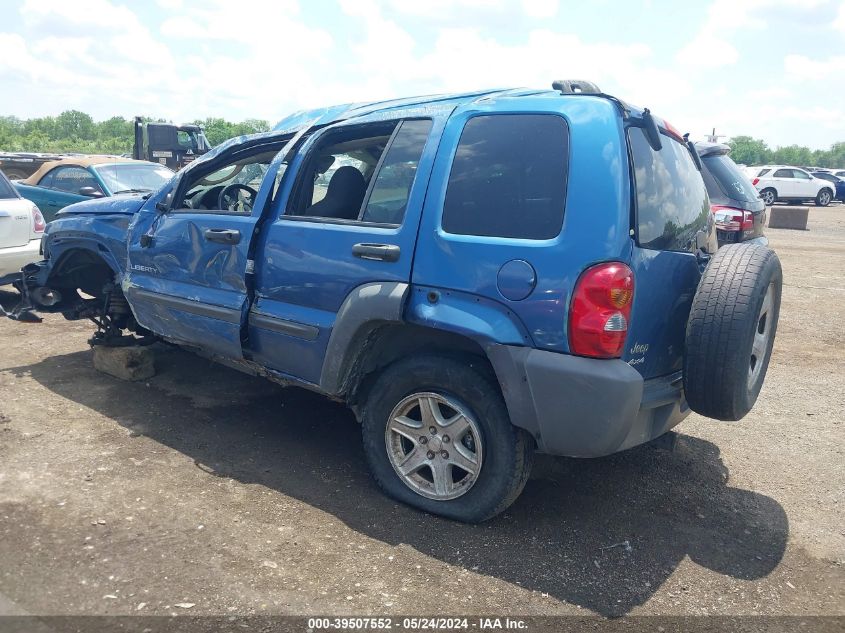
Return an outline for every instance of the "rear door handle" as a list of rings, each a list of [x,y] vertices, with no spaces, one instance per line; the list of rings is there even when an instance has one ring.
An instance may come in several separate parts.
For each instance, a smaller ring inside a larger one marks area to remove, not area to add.
[[[358,243],[352,246],[352,255],[363,259],[390,262],[397,262],[400,256],[400,246],[389,244],[363,243]]]
[[[241,235],[240,230],[228,229],[216,229],[210,228],[204,230],[203,235],[207,241],[232,245],[240,243]]]

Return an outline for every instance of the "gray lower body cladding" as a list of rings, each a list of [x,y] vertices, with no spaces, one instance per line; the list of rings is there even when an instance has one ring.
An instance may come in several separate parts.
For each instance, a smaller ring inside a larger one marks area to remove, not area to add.
[[[663,434],[681,422],[690,412],[684,397],[680,373],[644,381],[641,375],[622,360],[598,360],[522,347],[492,345],[486,350],[498,377],[512,422],[534,435],[539,452],[570,457],[596,457],[611,454],[649,441]]]

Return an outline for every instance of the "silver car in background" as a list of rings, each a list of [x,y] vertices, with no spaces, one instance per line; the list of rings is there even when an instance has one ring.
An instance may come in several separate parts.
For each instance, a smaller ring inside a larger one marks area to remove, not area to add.
[[[41,259],[39,254],[41,238],[45,229],[45,220],[37,206],[29,200],[21,197],[5,175],[0,171],[0,286],[11,283],[19,277],[20,270],[24,265]]]

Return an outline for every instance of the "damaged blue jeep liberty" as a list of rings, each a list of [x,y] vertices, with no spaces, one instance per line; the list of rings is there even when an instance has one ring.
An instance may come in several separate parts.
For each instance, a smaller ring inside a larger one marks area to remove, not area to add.
[[[69,206],[48,227],[42,244],[44,261],[25,267],[18,285],[30,309],[95,320],[101,328],[91,342],[108,345],[164,340],[279,383],[304,387],[348,403],[361,423],[366,457],[373,476],[388,495],[420,509],[462,521],[480,522],[508,508],[525,486],[535,452],[584,458],[611,454],[660,437],[694,411],[714,419],[739,420],[752,408],[763,384],[777,326],[783,275],[775,253],[763,245],[730,245],[717,251],[712,214],[695,150],[672,126],[649,112],[605,94],[587,81],[556,81],[552,90],[510,89],[340,106],[291,115],[271,132],[231,139],[182,170],[161,190],[146,197],[94,199]]]

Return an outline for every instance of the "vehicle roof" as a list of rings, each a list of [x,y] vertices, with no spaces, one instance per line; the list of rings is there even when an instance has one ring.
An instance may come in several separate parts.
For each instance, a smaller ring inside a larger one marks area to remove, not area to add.
[[[0,158],[6,159],[27,158],[48,158],[59,159],[65,157],[61,154],[53,153],[23,152],[12,152],[0,151]]]
[[[273,131],[277,133],[297,130],[303,123],[314,121],[313,125],[327,125],[344,120],[382,112],[392,112],[398,114],[403,110],[415,109],[426,106],[448,106],[455,107],[477,103],[492,104],[509,102],[527,97],[557,99],[572,97],[582,98],[588,96],[607,99],[609,95],[588,93],[578,94],[562,94],[559,90],[549,89],[511,88],[498,88],[459,93],[427,95],[361,103],[349,103],[295,112],[279,121]],[[640,113],[640,109],[625,104],[626,108],[636,114]]]
[[[721,143],[715,143],[707,141],[698,141],[694,143],[696,150],[700,156],[723,155],[730,153],[731,149],[729,145]]]
[[[762,168],[775,169],[785,168],[792,169],[799,169],[803,171],[809,171],[802,167],[791,165],[778,164],[772,165],[766,165],[754,166],[757,168],[764,169]]]
[[[38,170],[27,178],[18,182],[28,185],[37,185],[40,180],[46,173],[59,166],[76,166],[84,168],[106,164],[115,163],[128,163],[151,164],[162,166],[148,161],[144,161],[108,155],[86,155],[82,156],[75,156],[47,162],[41,165]]]
[[[557,89],[499,88],[459,93],[428,95],[362,103],[348,103],[294,112],[279,121],[271,131],[239,136],[220,143],[184,168],[190,170],[205,164],[233,147],[248,141],[274,140],[282,136],[295,134],[306,128],[322,127],[348,120],[375,114],[384,114],[401,118],[406,111],[418,116],[421,109],[455,108],[476,103],[480,105],[512,104],[522,99],[543,100],[592,99],[598,101],[613,101],[633,117],[641,117],[644,110],[603,93],[563,93]]]

